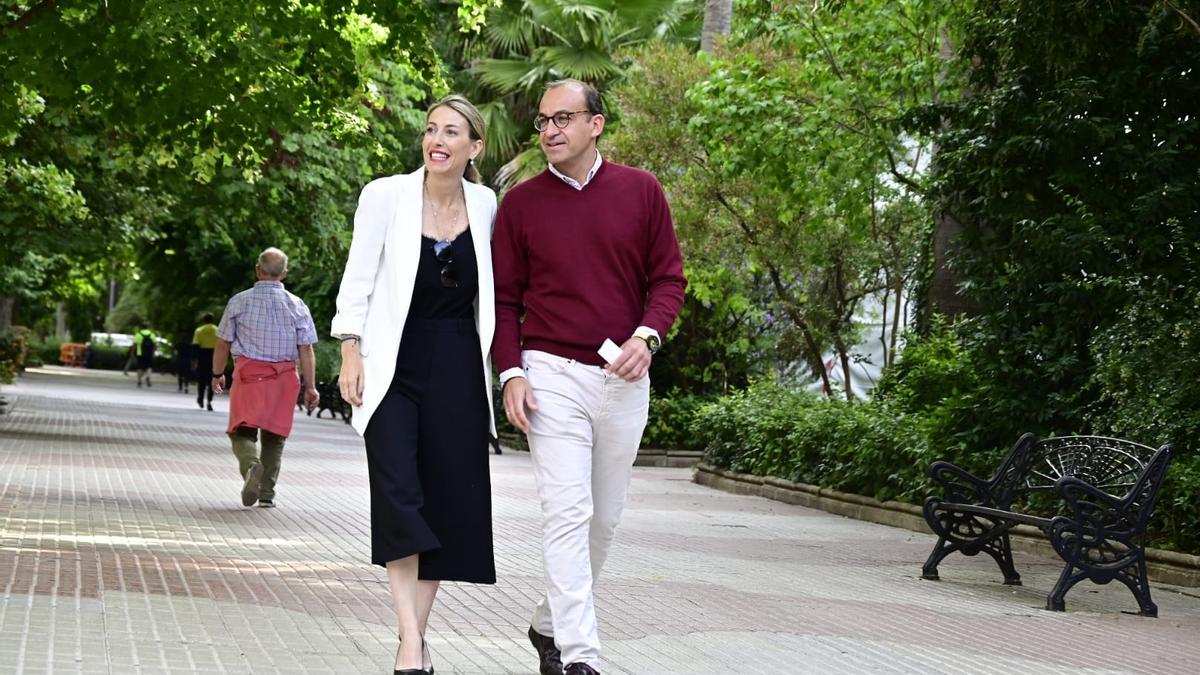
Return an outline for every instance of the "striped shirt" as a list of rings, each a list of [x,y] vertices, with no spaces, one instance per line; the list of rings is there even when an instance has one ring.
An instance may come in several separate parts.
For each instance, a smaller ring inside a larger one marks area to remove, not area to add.
[[[260,361],[273,362],[295,361],[298,357],[298,345],[315,344],[319,339],[309,310],[303,301],[292,293],[286,291],[281,281],[257,281],[253,287],[232,297],[227,305],[217,331],[218,338],[232,343],[232,354]]]

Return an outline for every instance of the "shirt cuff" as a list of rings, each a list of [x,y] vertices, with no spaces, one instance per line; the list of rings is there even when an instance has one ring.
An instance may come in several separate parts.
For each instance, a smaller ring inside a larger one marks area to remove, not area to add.
[[[653,336],[655,338],[661,343],[662,339],[658,332],[654,329],[646,326],[638,326],[631,337],[637,337],[643,339]]]
[[[502,389],[508,381],[515,377],[524,377],[524,372],[522,368],[518,367],[512,367],[500,373],[499,377],[501,389]]]

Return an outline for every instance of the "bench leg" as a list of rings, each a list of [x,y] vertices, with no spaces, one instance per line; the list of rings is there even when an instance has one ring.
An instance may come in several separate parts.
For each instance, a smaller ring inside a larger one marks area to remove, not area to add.
[[[1139,616],[1157,617],[1157,606],[1152,602],[1144,559],[1139,559],[1135,565],[1131,565],[1120,572],[1116,578],[1122,582],[1131,590],[1139,604]]]
[[[1050,611],[1065,611],[1065,594],[1076,584],[1087,576],[1083,573],[1076,573],[1073,565],[1067,563],[1062,572],[1052,591],[1047,598],[1046,609]]]
[[[922,568],[922,578],[928,580],[940,580],[938,570],[938,566],[943,559],[951,553],[959,549],[958,544],[944,537],[940,537],[933,550]]]
[[[983,549],[996,561],[1004,577],[1004,585],[1023,585],[1020,576],[1016,569],[1013,560],[1009,535],[1006,533],[1000,537],[988,543]]]

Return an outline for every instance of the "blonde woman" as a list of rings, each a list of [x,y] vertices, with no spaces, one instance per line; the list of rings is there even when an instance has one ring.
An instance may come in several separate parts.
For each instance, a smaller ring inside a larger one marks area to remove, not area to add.
[[[399,624],[400,643],[394,667],[396,674],[424,675],[435,672],[423,638],[440,581],[495,583],[487,442],[495,432],[491,403],[489,350],[495,324],[490,239],[497,201],[492,190],[480,184],[475,164],[484,148],[485,126],[479,111],[462,96],[450,95],[429,108],[422,146],[423,167],[409,174],[376,179],[363,189],[355,217],[354,233],[330,332],[342,340],[341,395],[355,407],[352,424],[365,440],[371,491],[372,563],[386,567]]]

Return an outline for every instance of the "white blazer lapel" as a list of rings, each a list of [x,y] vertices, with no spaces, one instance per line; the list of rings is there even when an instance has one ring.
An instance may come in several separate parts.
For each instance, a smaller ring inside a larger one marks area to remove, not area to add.
[[[394,266],[397,296],[403,303],[398,317],[400,326],[406,317],[413,290],[420,257],[423,202],[422,194],[424,171],[423,168],[405,175],[398,185],[397,200],[389,249],[393,253],[392,262]]]

